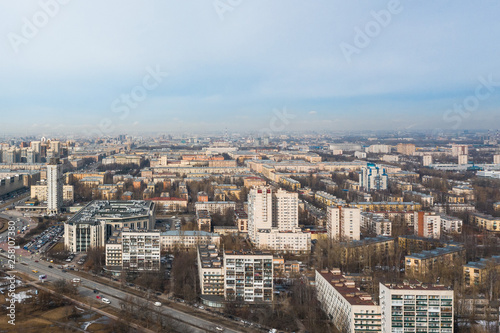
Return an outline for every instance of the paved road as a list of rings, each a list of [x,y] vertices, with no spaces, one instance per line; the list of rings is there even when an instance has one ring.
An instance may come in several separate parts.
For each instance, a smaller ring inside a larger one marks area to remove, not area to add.
[[[92,281],[73,274],[72,271],[62,272],[62,270],[55,268],[48,268],[49,263],[42,261],[36,262],[30,258],[24,257],[18,257],[15,270],[37,277],[38,275],[45,274],[48,281],[54,281],[60,279],[64,279],[71,280],[76,277],[81,279],[81,283],[78,289],[81,295],[95,299],[96,294],[93,293],[93,289],[99,290],[101,295],[105,295],[111,302],[110,306],[120,309],[120,299],[124,299],[128,296],[135,296],[119,289]],[[190,332],[197,333],[203,333],[214,328],[217,324],[205,320],[163,305],[155,309],[161,309],[162,313],[172,318],[178,319],[185,325],[189,325]],[[233,333],[240,332],[225,328],[224,332]],[[5,257],[0,257],[1,263],[6,264],[7,260]],[[38,270],[38,273],[33,273],[32,270]]]

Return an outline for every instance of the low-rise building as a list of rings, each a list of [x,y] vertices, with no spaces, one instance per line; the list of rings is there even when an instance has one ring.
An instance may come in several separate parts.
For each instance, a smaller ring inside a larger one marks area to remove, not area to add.
[[[171,251],[175,249],[184,249],[195,248],[198,246],[200,246],[212,244],[219,245],[220,241],[220,234],[212,233],[204,231],[185,231],[178,230],[174,231],[161,232],[161,239],[162,251]]]
[[[451,264],[457,260],[463,261],[465,257],[465,249],[461,246],[445,246],[447,247],[437,248],[432,250],[426,251],[405,256],[405,273],[417,277],[421,276],[423,277],[430,273],[438,265],[447,263]]]
[[[486,281],[491,270],[497,270],[500,274],[500,256],[493,256],[490,258],[482,258],[478,261],[474,262],[469,262],[463,266],[464,280],[465,285],[469,287],[478,287],[482,285]]]
[[[500,217],[494,217],[490,215],[479,213],[475,213],[471,214],[472,219],[472,223],[481,229],[482,229],[493,232],[500,232]]]

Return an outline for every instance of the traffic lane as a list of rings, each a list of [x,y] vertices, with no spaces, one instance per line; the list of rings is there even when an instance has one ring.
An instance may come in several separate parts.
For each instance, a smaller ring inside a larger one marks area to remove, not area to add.
[[[96,289],[110,297],[117,297],[125,300],[127,296],[136,297],[136,296],[116,288],[105,285],[99,283],[79,276],[73,275],[69,269],[65,274],[62,270],[55,268],[50,269],[46,263],[41,261],[37,263],[25,257],[25,262],[31,262],[26,266],[21,264],[20,267],[24,267],[24,272],[30,272],[29,268],[38,270],[37,275],[44,274],[53,279],[66,279],[71,280],[76,277],[80,279],[81,285],[89,288]],[[215,324],[187,313],[176,310],[163,305],[162,306],[164,313],[174,318],[187,323],[191,323],[194,325],[208,329],[212,328]],[[225,332],[234,333],[239,332],[226,328]]]

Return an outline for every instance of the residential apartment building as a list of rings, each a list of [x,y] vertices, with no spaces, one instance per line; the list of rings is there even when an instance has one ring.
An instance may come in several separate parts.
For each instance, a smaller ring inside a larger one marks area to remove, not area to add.
[[[315,200],[316,202],[326,206],[339,205],[345,205],[346,201],[335,196],[329,193],[323,191],[319,191],[315,193]]]
[[[380,236],[392,236],[392,221],[386,218],[383,213],[378,213],[362,212],[360,215],[361,227],[365,232],[373,234]]]
[[[478,261],[474,262],[469,262],[463,266],[464,280],[465,285],[469,287],[479,287],[488,280],[488,274],[493,270],[497,270],[500,274],[500,256],[493,256],[490,258],[482,258]]]
[[[315,284],[318,300],[326,314],[340,332],[381,332],[381,307],[374,302],[369,294],[362,292],[356,287],[355,282],[347,279],[341,273],[340,269],[333,269],[330,271],[324,270],[315,272]]]
[[[58,214],[63,204],[63,167],[58,159],[52,159],[50,163],[47,166],[47,214]]]
[[[471,215],[473,224],[477,226],[482,229],[493,232],[500,232],[500,217],[494,217],[490,215],[479,213],[472,213]]]
[[[223,264],[225,269],[224,290],[225,299],[249,302],[272,302],[273,298],[273,274],[273,255],[270,253],[255,251],[257,252],[247,252],[225,251],[224,255]]]
[[[441,230],[443,233],[452,234],[460,234],[462,233],[462,229],[463,221],[459,218],[447,215],[442,215],[440,216],[441,220]]]
[[[248,230],[249,238],[256,247],[260,249],[291,252],[306,252],[310,251],[310,234],[302,232],[298,225],[298,194],[285,191],[281,189],[274,191],[269,187],[263,186],[261,187],[255,187],[250,190],[248,197]]]
[[[441,222],[441,216],[433,213],[429,213],[421,211],[415,213],[415,220],[414,231],[415,235],[421,237],[438,239],[440,238]]]
[[[404,202],[396,201],[394,202],[360,202],[350,203],[350,206],[358,207],[363,211],[378,212],[382,211],[393,212],[398,212],[417,211],[422,209],[422,204],[415,202]]]
[[[405,256],[405,272],[416,277],[421,276],[425,276],[431,272],[437,265],[446,263],[450,264],[457,260],[463,260],[465,257],[465,249],[461,246],[445,246],[447,247],[438,248],[431,250],[413,254]]]
[[[160,235],[160,231],[149,231],[145,230],[139,231],[133,231],[128,228],[123,228],[123,230],[115,230],[112,235],[108,240],[105,247],[106,261],[106,265],[109,270],[142,271],[159,271],[160,267],[160,256],[161,252]]]
[[[362,189],[366,191],[377,190],[383,190],[387,189],[388,181],[388,176],[386,172],[385,168],[381,168],[372,163],[367,163],[367,166],[362,168],[360,174],[360,185]]]
[[[188,231],[176,230],[172,231],[162,232],[160,240],[162,247],[162,251],[171,251],[175,249],[186,249],[195,248],[198,246],[200,246],[212,244],[219,245],[220,241],[220,235],[216,233],[212,233],[204,231]]]
[[[233,212],[236,208],[236,203],[231,201],[208,201],[204,202],[197,202],[195,203],[195,207],[196,211],[201,210],[205,210],[209,212],[211,214],[217,213],[221,214],[225,214],[228,210],[233,210]]]
[[[36,199],[41,202],[48,201],[48,187],[47,183],[42,181],[37,183],[36,185],[32,185],[30,189],[30,195],[31,199]],[[74,185],[63,185],[63,202],[74,203]]]
[[[202,298],[205,296],[217,296],[223,298],[225,289],[224,287],[225,275],[225,270],[223,264],[223,260],[220,256],[217,248],[213,243],[205,246],[199,246],[197,256],[199,280]]]
[[[343,240],[351,241],[360,239],[361,211],[359,208],[346,206],[329,206],[327,209],[327,234],[330,239]]]
[[[381,307],[382,327],[382,332],[404,333],[403,332],[453,333],[454,311],[454,291],[442,285],[427,285],[415,281],[402,284],[379,284],[379,298]]]

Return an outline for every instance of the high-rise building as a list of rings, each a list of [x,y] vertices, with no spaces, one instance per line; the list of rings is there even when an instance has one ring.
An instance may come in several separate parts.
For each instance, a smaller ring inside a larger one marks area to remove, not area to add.
[[[414,222],[415,220],[414,229],[414,235],[421,237],[438,239],[440,238],[441,220],[441,216],[431,213],[427,213],[423,211],[413,213],[415,214]]]
[[[384,168],[380,168],[372,163],[367,163],[367,166],[362,168],[360,175],[360,187],[366,191],[377,190],[386,190],[388,183],[388,176]]]
[[[468,155],[468,146],[466,145],[453,144],[452,147],[452,155],[455,156],[464,155]]]
[[[294,192],[288,192],[282,189],[280,189],[273,194],[273,227],[277,228],[280,231],[291,231],[297,228],[298,224],[298,193]]]
[[[327,209],[327,230],[328,238],[344,241],[360,240],[361,211],[360,208],[344,206],[329,206]]]
[[[274,192],[271,187],[265,186],[259,186],[251,189],[248,198],[248,232],[250,240],[254,243],[257,248],[279,251],[300,252],[305,252],[310,250],[310,233],[303,233],[298,226],[298,193],[291,193],[281,189]]]
[[[30,144],[31,149],[35,152],[39,154],[41,153],[41,142],[39,141],[32,141]]]
[[[48,193],[47,202],[47,214],[57,214],[59,213],[63,203],[63,174],[62,165],[58,159],[52,159],[50,163],[47,166],[47,189]]]
[[[382,319],[382,332],[393,332],[397,333],[410,332],[422,332],[453,333],[454,299],[454,292],[449,288],[442,285],[426,285],[416,282],[417,283],[394,284],[384,284],[380,283],[379,292],[379,296]]]
[[[460,154],[462,155],[458,155],[458,163],[459,165],[463,165],[468,164],[468,155],[462,154],[464,155]]]
[[[493,164],[500,164],[500,155],[494,155],[493,158]]]

